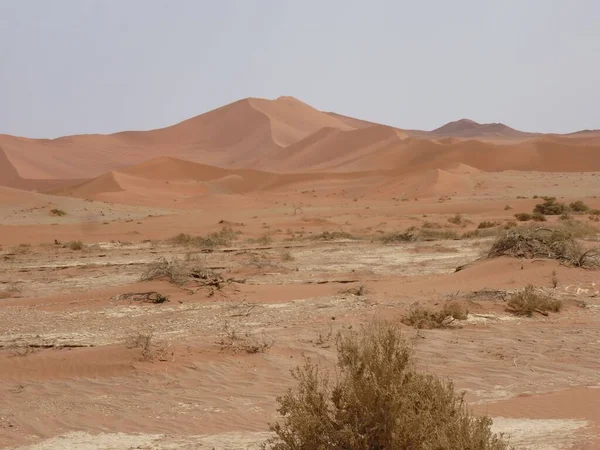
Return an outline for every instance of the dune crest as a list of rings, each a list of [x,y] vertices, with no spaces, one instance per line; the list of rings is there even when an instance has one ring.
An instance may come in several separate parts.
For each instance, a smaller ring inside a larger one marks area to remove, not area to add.
[[[600,171],[600,134],[592,129],[565,135],[547,135],[522,132],[500,123],[482,124],[466,119],[451,122],[431,132],[394,128],[330,112],[323,112],[293,97],[280,97],[274,100],[251,98],[240,100],[168,127],[147,131],[128,131],[107,135],[98,134],[67,136],[55,139],[32,139],[0,135],[0,185],[22,189],[47,191],[82,183],[112,171],[136,175],[139,170],[143,178],[153,172],[156,179],[169,180],[201,176],[202,181],[224,177],[228,169],[250,169],[281,173],[345,173],[375,171],[396,171],[398,175],[462,165],[471,167],[466,172],[514,170],[559,171]],[[169,157],[206,165],[205,169],[195,167],[191,176],[190,169],[173,162]],[[157,167],[137,166],[149,160]],[[111,189],[117,189],[114,180],[108,182]]]

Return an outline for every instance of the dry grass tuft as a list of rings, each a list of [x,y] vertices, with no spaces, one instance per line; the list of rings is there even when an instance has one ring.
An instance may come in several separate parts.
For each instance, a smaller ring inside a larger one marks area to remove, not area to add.
[[[155,261],[149,264],[146,270],[141,277],[141,281],[150,281],[160,279],[166,279],[171,283],[177,285],[184,285],[189,278],[190,272],[178,259],[168,260],[164,257],[160,257]]]
[[[146,334],[139,333],[139,334],[130,337],[126,343],[127,348],[132,349],[140,349],[140,360],[149,362],[156,360],[163,361],[167,361],[169,356],[168,351],[168,346],[163,343],[156,343],[152,333]]]
[[[309,237],[314,240],[328,241],[344,239],[357,240],[357,237],[347,232],[341,231],[332,231],[334,232],[327,231]]]
[[[514,214],[514,217],[519,221],[526,222],[524,221],[529,221],[532,219],[532,215],[528,213],[522,212],[523,213],[518,213]]]
[[[68,214],[64,211],[60,209],[55,209],[57,208],[50,210],[50,214],[54,216],[59,216],[59,217],[67,215]]]
[[[383,244],[389,244],[403,242],[412,242],[416,240],[415,229],[413,228],[402,232],[396,232],[388,233],[383,235],[379,238]]]
[[[193,236],[183,233],[176,235],[167,240],[168,244],[175,245],[205,248],[212,248],[220,246],[229,246],[239,236],[231,227],[223,227],[220,231],[211,233],[205,236]]]
[[[286,262],[295,260],[295,258],[289,250],[285,250],[281,252],[280,256],[282,261]]]
[[[554,299],[536,290],[533,285],[528,285],[526,288],[510,296],[507,301],[507,310],[516,315],[527,316],[531,317],[535,311],[543,315],[548,315],[548,311],[555,312],[559,312],[562,307],[562,301],[558,299]]]
[[[297,384],[277,399],[282,422],[270,425],[273,436],[262,445],[262,450],[313,450],[432,449],[461,450],[467,449],[502,450],[510,447],[501,437],[491,432],[492,419],[485,417],[475,417],[468,411],[463,394],[456,393],[452,382],[443,380],[432,374],[417,372],[412,363],[412,351],[395,325],[379,324],[368,327],[357,333],[337,334],[338,374],[332,381],[322,368],[308,360],[291,372]]]
[[[442,309],[436,312],[419,305],[414,305],[402,319],[402,323],[412,326],[418,329],[427,329],[446,328],[450,327],[454,320],[466,320],[468,316],[466,309],[459,303],[454,301],[450,301],[445,303]]]
[[[270,349],[275,341],[262,334],[259,339],[247,332],[240,334],[232,327],[227,323],[225,323],[221,334],[220,339],[217,343],[221,348],[221,350],[230,350],[235,353],[244,352],[249,354],[264,353]]]

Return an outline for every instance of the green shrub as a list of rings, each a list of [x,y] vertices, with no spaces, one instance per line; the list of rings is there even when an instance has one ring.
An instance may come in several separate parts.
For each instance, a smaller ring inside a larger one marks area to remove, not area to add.
[[[568,210],[567,206],[563,203],[557,202],[555,197],[543,197],[544,203],[537,204],[534,208],[534,212],[547,215],[558,215],[562,214]]]
[[[539,222],[543,222],[547,221],[547,220],[544,214],[537,212],[535,212],[531,215],[531,219],[534,221]]]
[[[296,386],[277,399],[282,422],[269,426],[274,435],[262,445],[262,450],[361,450],[386,449],[503,450],[509,447],[502,437],[491,432],[492,419],[485,417],[475,417],[468,411],[463,394],[456,393],[452,382],[443,380],[434,375],[417,371],[412,362],[412,350],[402,337],[398,328],[392,325],[384,324],[369,327],[357,333],[339,334],[337,339],[338,361],[338,374],[333,379],[320,367],[309,360],[292,371]]]

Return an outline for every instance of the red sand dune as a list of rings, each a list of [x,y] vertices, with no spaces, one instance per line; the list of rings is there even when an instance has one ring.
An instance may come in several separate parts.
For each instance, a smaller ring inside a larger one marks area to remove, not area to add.
[[[0,135],[0,185],[31,190],[54,190],[107,174],[105,179],[97,180],[85,188],[95,193],[97,184],[106,192],[104,182],[113,191],[122,183],[114,181],[116,172],[138,176],[134,170],[141,170],[145,176],[150,174],[151,167],[126,168],[166,155],[211,166],[201,170],[213,173],[213,178],[205,179],[196,174],[187,176],[205,182],[232,174],[223,172],[217,177],[216,167],[227,169],[256,169],[281,173],[343,173],[373,171],[395,171],[396,175],[442,169],[461,163],[482,171],[520,170],[555,171],[600,171],[600,132],[584,131],[567,135],[543,135],[521,132],[501,124],[480,124],[466,120],[449,123],[431,132],[401,130],[333,113],[322,112],[291,97],[281,97],[275,100],[244,99],[166,128],[148,131],[130,131],[107,135],[85,135],[64,137],[56,139],[31,139]],[[238,177],[217,183],[220,191],[227,190],[226,185],[240,185],[233,190],[248,190]],[[255,183],[260,179],[246,174],[240,176]],[[180,174],[178,168],[168,180],[175,180]]]

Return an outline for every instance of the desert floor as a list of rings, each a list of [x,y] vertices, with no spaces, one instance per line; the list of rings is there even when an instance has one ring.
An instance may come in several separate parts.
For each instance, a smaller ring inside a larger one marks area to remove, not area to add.
[[[600,187],[596,173],[497,172],[472,174],[472,189],[453,195],[402,199],[375,193],[361,197],[324,180],[315,188],[295,187],[253,195],[206,195],[187,202],[165,196],[127,203],[127,196],[91,200],[0,190],[0,324],[0,447],[24,450],[93,449],[247,449],[266,439],[269,423],[277,420],[276,399],[292,382],[290,370],[308,357],[330,367],[335,360],[335,333],[381,319],[399,322],[414,303],[436,309],[450,299],[464,305],[470,314],[444,329],[418,330],[402,324],[421,368],[452,379],[476,412],[493,417],[495,430],[507,433],[518,449],[600,449],[600,271],[567,267],[554,260],[485,257],[493,241],[516,212],[529,212],[537,202],[533,195],[557,195],[561,201],[583,200],[593,208],[600,208]],[[181,287],[166,280],[142,281],[142,275],[160,258],[212,270],[227,281],[216,287],[190,282]],[[505,296],[530,284],[565,302],[562,312],[518,318],[506,310]],[[498,223],[474,237],[385,244],[379,237],[414,226],[465,234],[484,220]],[[182,232],[199,237],[225,228],[233,230],[236,240],[209,250],[169,239]],[[160,305],[123,298],[124,293],[158,291],[170,298]],[[595,246],[600,237],[592,219],[583,214],[574,218],[589,228],[583,239],[585,246]],[[51,215],[50,209],[65,210],[65,216]],[[462,216],[458,224],[447,221],[458,213]],[[68,243],[82,240],[82,249]]]

